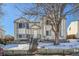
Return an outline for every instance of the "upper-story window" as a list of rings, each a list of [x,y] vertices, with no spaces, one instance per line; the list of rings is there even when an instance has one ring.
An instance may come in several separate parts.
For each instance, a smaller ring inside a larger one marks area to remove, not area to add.
[[[21,38],[22,38],[22,34],[19,34],[18,37]]]
[[[30,24],[26,23],[26,28],[29,29],[29,25]]]
[[[51,31],[46,31],[46,36],[50,36],[51,35]]]
[[[25,28],[25,23],[19,23],[19,28]]]
[[[22,28],[22,23],[19,23],[19,28]]]

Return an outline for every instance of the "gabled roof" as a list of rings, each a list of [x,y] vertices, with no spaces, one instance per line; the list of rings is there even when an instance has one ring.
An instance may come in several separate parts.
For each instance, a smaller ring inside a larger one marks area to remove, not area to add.
[[[29,20],[24,17],[20,17],[20,18],[14,20],[14,24],[15,23],[20,20],[23,20],[30,23],[40,23],[40,21],[37,21]]]
[[[29,21],[29,19],[28,21],[25,17],[21,17],[19,18],[14,20],[14,23],[22,19],[22,20],[30,22]]]

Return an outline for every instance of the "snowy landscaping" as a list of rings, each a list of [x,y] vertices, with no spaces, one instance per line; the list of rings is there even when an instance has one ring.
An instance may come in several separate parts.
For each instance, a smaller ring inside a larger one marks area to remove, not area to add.
[[[54,45],[53,42],[49,43],[39,42],[38,47],[38,49],[42,48],[49,49],[68,49],[75,48],[79,48],[79,42],[76,40],[68,42],[64,43],[60,43],[59,45]],[[5,49],[12,50],[28,50],[29,48],[29,44],[7,44],[9,45],[4,45],[3,47],[5,51]]]
[[[58,44],[60,45],[55,45],[52,43],[39,43],[38,49],[39,48],[52,49],[56,48],[59,49],[66,49],[75,48],[79,48],[79,42],[77,40],[73,40],[71,41],[70,39],[70,42],[62,43]]]
[[[58,55],[62,54],[69,55],[69,54],[73,54],[77,52],[79,52],[79,42],[76,40],[72,41],[63,43],[61,43],[58,45],[54,45],[54,43],[52,42],[47,42],[49,43],[45,42],[39,42],[38,47],[37,46],[38,50],[37,54],[41,54],[39,55],[44,54],[50,54],[48,55],[53,54],[60,54]],[[9,44],[2,46],[4,50],[5,55],[6,54],[11,54],[9,55],[14,54],[27,54],[29,52],[27,52],[29,49],[29,43],[25,44]]]
[[[29,48],[29,44],[8,44],[10,45],[6,45],[2,48],[4,48],[4,50],[28,50]]]

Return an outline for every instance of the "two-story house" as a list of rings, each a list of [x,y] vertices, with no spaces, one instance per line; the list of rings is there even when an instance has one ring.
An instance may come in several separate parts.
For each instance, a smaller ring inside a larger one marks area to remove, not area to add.
[[[28,40],[28,38],[34,38],[47,39],[51,40],[55,38],[54,31],[53,33],[51,25],[48,24],[48,20],[47,20],[44,18],[43,20],[35,21],[27,20],[26,18],[22,17],[17,19],[14,21],[14,28],[15,40]],[[60,34],[60,39],[66,39],[66,20],[64,20],[66,19],[62,20],[60,28],[60,33],[59,36]]]

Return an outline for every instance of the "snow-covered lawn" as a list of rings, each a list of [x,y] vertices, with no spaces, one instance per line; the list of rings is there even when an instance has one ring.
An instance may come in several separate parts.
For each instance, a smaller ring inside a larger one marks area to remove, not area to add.
[[[29,44],[8,44],[10,45],[5,45],[4,48],[4,50],[28,50],[29,48]]]
[[[75,41],[74,42],[66,43],[60,43],[59,45],[55,45],[52,43],[39,43],[38,48],[39,48],[52,49],[56,48],[59,49],[66,49],[75,48],[79,48],[79,42]]]
[[[53,43],[49,43],[39,42],[38,46],[39,50],[40,48],[51,49],[66,49],[79,48],[79,41],[78,43],[75,39],[74,41],[72,41],[69,43],[61,43],[58,45],[54,45]],[[9,45],[4,45],[3,49],[4,47],[4,49],[13,50],[28,50],[29,48],[29,44],[7,44]]]

